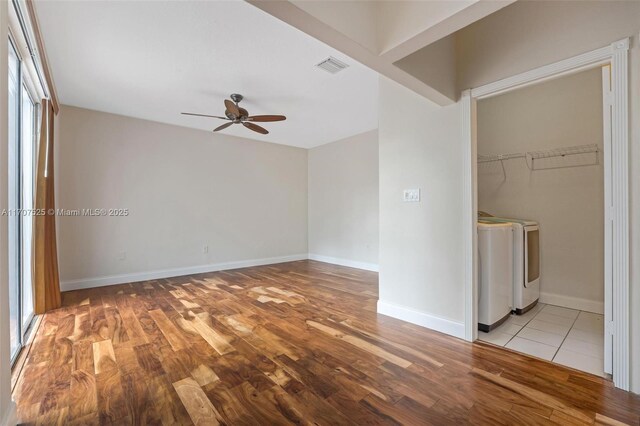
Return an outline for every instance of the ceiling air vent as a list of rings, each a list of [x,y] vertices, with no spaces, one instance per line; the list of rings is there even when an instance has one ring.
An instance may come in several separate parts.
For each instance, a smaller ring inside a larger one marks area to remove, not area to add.
[[[348,65],[341,61],[333,57],[329,57],[316,65],[317,67],[322,69],[330,73],[334,74],[348,67]]]

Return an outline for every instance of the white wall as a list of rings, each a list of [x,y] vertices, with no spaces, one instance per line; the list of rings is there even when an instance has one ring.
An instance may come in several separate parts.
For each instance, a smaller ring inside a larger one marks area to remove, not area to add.
[[[128,217],[58,217],[58,228],[60,273],[63,289],[145,279],[150,275],[183,275],[198,267],[207,270],[261,260],[269,263],[307,256],[307,152],[303,149],[240,138],[82,109],[63,106],[59,118],[56,160],[57,207],[65,209],[128,208],[130,212]]]
[[[309,220],[309,249],[310,257],[320,260],[325,260],[366,269],[377,270],[378,260],[378,131],[374,130],[308,150]]]
[[[549,167],[594,164],[586,167],[570,167],[531,171],[524,158],[504,161],[505,174],[499,161],[478,164],[478,209],[499,216],[532,219],[540,223],[541,289],[541,302],[603,313],[604,283],[604,192],[602,108],[602,70],[598,68],[528,87],[479,101],[477,107],[478,154],[518,153],[597,143],[600,149],[599,163],[595,154],[590,154],[537,161],[538,167]]]
[[[631,341],[631,391],[640,394],[640,95],[640,51],[639,44],[640,38],[636,36],[633,40],[633,46],[631,50],[630,67],[630,121],[631,125],[630,136],[630,180],[630,283],[630,305],[631,325],[630,329]]]
[[[10,382],[10,347],[8,279],[8,239],[7,216],[0,216],[0,223],[0,425],[8,424],[15,411],[15,407],[11,401]],[[0,2],[0,37],[3,41],[0,45],[0,130],[0,170],[6,171],[0,175],[0,209],[6,209],[8,205],[8,176],[6,172],[8,168],[8,135],[6,131],[8,115],[8,78],[7,74],[8,64],[7,36],[8,2]]]
[[[461,110],[458,103],[449,107],[440,107],[389,79],[380,77],[379,157],[380,161],[380,293],[379,312],[384,313],[460,336],[464,335],[464,277],[462,219],[462,175]],[[420,188],[422,200],[418,203],[403,202],[403,189]]]

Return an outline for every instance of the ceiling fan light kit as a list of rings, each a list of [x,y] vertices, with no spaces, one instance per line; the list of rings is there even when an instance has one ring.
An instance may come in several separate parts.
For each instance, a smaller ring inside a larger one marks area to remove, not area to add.
[[[183,115],[199,116],[202,117],[215,118],[230,121],[214,129],[214,132],[220,131],[225,129],[233,124],[241,124],[245,127],[255,132],[263,134],[268,134],[269,132],[265,128],[253,123],[258,122],[269,122],[282,121],[286,120],[286,117],[282,115],[260,115],[250,116],[247,110],[238,105],[243,99],[242,95],[234,93],[230,95],[231,100],[227,99],[224,100],[225,108],[225,117],[204,114],[183,112]]]

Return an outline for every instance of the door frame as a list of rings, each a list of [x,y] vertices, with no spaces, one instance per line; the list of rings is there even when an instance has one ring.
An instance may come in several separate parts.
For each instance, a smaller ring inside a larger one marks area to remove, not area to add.
[[[605,262],[611,262],[611,292],[605,294],[605,306],[611,305],[609,318],[605,308],[605,333],[613,334],[613,382],[615,386],[624,390],[629,390],[630,375],[629,356],[630,346],[629,291],[629,128],[628,52],[630,39],[625,38],[598,49],[475,88],[465,90],[461,96],[463,136],[463,207],[464,223],[465,301],[465,340],[472,342],[477,339],[478,256],[477,251],[477,137],[476,106],[477,100],[584,70],[611,64],[611,142],[610,152],[604,154],[611,159],[611,166],[605,176],[605,192],[611,195],[611,208],[605,207],[605,221],[611,220],[611,245],[605,244]]]

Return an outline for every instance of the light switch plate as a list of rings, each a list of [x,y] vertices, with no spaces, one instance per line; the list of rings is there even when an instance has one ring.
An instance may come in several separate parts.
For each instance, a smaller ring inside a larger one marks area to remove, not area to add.
[[[420,189],[405,189],[403,192],[403,201],[406,202],[419,202],[420,200]]]

